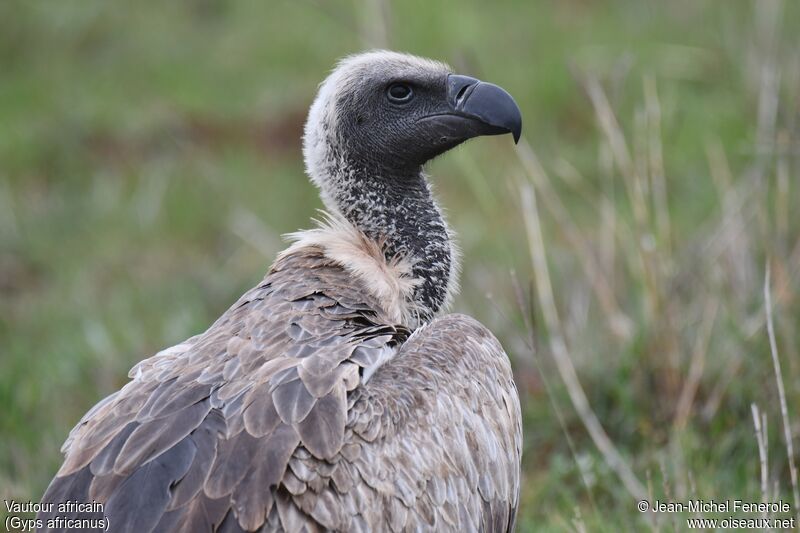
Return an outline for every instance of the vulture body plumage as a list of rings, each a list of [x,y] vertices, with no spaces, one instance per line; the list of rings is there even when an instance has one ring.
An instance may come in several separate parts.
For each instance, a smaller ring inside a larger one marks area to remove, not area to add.
[[[279,256],[261,283],[245,294],[206,331],[135,365],[128,384],[93,407],[72,431],[63,447],[65,460],[42,500],[55,505],[52,512],[39,514],[45,532],[88,524],[80,520],[106,519],[111,531],[139,533],[170,531],[491,531],[512,531],[518,506],[522,436],[519,400],[507,356],[494,336],[476,320],[459,314],[441,315],[456,286],[457,258],[451,236],[422,171],[425,162],[474,136],[511,132],[518,139],[522,122],[514,100],[499,87],[450,72],[444,64],[403,54],[376,50],[344,59],[321,86],[309,115],[304,138],[305,165],[329,212],[316,229],[292,235],[293,244]],[[57,504],[68,501],[102,503],[103,512],[59,512]]]

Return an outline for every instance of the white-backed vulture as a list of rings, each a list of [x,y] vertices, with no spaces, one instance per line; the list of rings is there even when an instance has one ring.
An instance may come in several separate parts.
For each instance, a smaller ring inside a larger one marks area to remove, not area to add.
[[[393,52],[375,51],[344,58],[320,87],[304,131],[304,154],[307,172],[319,189],[328,214],[316,229],[293,234],[293,244],[279,255],[261,283],[247,292],[206,331],[137,364],[130,373],[131,382],[93,407],[72,431],[63,447],[65,461],[43,497],[43,502],[100,502],[105,513],[40,513],[44,531],[66,530],[67,521],[106,517],[111,531],[134,533],[236,531],[511,531],[514,525],[519,499],[522,434],[519,399],[506,353],[491,332],[469,316],[443,313],[457,285],[457,251],[422,169],[427,161],[474,136],[521,132],[521,112],[509,94],[497,86],[453,73],[442,63]]]

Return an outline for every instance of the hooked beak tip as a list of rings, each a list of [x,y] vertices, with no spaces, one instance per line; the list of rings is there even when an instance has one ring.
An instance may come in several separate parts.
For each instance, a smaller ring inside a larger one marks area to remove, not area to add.
[[[511,95],[502,88],[496,85],[465,76],[450,74],[448,80],[449,98],[454,109],[458,114],[478,120],[486,126],[486,130],[481,134],[492,135],[511,132],[516,145],[521,137],[522,123],[521,111]]]

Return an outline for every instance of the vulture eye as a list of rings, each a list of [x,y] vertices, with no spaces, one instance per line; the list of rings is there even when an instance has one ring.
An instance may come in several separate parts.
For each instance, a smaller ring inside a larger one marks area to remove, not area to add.
[[[403,104],[409,102],[413,97],[413,91],[409,85],[402,83],[392,83],[387,90],[387,96],[390,101],[394,103]]]

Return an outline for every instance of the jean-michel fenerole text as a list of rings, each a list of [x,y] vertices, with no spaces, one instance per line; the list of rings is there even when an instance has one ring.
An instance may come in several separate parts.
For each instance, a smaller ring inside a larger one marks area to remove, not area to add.
[[[691,499],[686,502],[673,502],[657,500],[652,504],[652,511],[656,512],[671,513],[683,512],[698,513],[788,513],[791,511],[791,506],[782,500],[775,502],[750,502],[738,499],[728,500],[713,500]]]

